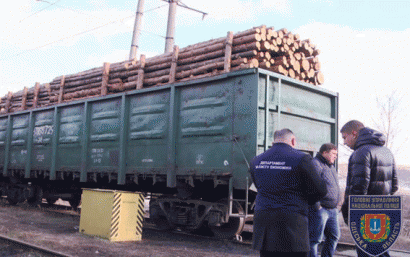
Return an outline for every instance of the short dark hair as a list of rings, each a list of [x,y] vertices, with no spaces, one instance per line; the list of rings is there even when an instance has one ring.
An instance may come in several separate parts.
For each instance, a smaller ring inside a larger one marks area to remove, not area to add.
[[[290,129],[284,128],[285,129],[278,130],[274,132],[274,140],[279,139],[285,139],[289,136],[294,134]]]
[[[341,128],[340,132],[343,133],[351,134],[354,131],[358,132],[360,129],[364,128],[364,126],[362,122],[356,120],[352,120],[348,122]]]
[[[325,152],[327,152],[333,150],[337,150],[337,148],[334,144],[330,143],[325,143],[327,144],[323,144],[320,148],[319,153],[322,154]]]

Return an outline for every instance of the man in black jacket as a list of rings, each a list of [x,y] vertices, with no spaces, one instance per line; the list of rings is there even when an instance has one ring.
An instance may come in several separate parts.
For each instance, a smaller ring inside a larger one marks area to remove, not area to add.
[[[353,120],[346,123],[341,130],[342,136],[344,140],[344,144],[354,150],[349,159],[344,202],[342,206],[342,212],[345,223],[348,224],[348,217],[349,195],[393,195],[398,189],[398,182],[394,158],[390,150],[384,146],[386,140],[384,135],[381,133],[366,127],[359,121]],[[357,247],[355,248],[359,256],[369,256]],[[390,256],[388,252],[384,252],[381,256]]]
[[[321,198],[327,193],[325,185],[317,171],[317,167],[313,164],[311,156],[295,149],[296,143],[296,139],[292,131],[288,129],[283,129],[274,132],[274,142],[271,148],[264,153],[254,158],[250,166],[250,171],[255,185],[258,190],[255,207],[253,237],[254,237],[253,248],[260,251],[261,256],[307,256],[309,249],[308,220],[308,204],[313,204]]]
[[[318,257],[318,245],[325,235],[325,242],[322,249],[321,254],[322,257],[332,257],[336,249],[337,243],[340,237],[340,231],[338,219],[338,211],[337,206],[340,199],[340,191],[337,172],[334,164],[337,157],[337,147],[331,143],[326,143],[320,147],[319,152],[313,160],[313,161],[319,168],[322,179],[326,182],[327,194],[321,200],[314,205],[309,206],[309,226],[310,248],[309,257]]]

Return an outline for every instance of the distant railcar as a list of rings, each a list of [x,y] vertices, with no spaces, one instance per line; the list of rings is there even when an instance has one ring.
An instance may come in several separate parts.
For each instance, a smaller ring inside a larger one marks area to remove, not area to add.
[[[248,164],[253,157],[267,150],[272,144],[274,130],[287,127],[294,131],[298,139],[298,149],[314,154],[324,142],[337,143],[338,113],[338,94],[330,91],[261,69],[248,69],[182,83],[178,83],[83,100],[42,108],[18,112],[0,116],[0,165],[2,169],[1,192],[11,204],[27,201],[35,204],[44,198],[51,204],[60,198],[69,201],[74,208],[80,204],[82,188],[99,188],[146,192],[150,192],[153,196],[150,202],[150,217],[159,227],[166,229],[177,227],[189,230],[194,230],[206,225],[219,237],[233,237],[241,232],[246,219],[253,216],[252,206],[256,193],[249,189],[252,183],[248,170]]]

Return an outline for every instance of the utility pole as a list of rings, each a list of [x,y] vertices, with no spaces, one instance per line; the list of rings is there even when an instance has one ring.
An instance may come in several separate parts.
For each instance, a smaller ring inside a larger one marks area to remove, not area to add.
[[[165,53],[173,52],[172,51],[174,43],[175,23],[176,10],[177,2],[179,0],[169,0],[169,13],[168,20],[166,37],[165,48]]]
[[[136,58],[137,50],[138,50],[138,46],[140,31],[141,23],[144,7],[144,1],[146,0],[138,0],[138,4],[137,8],[135,21],[133,35],[131,44],[131,48],[129,58],[131,60]]]
[[[207,14],[207,13],[191,8],[182,3],[178,0],[162,0],[169,3],[169,12],[167,28],[166,40],[165,49],[165,53],[173,52],[174,40],[175,25],[176,7],[177,5],[185,8],[191,10],[198,12],[203,14],[203,20]]]

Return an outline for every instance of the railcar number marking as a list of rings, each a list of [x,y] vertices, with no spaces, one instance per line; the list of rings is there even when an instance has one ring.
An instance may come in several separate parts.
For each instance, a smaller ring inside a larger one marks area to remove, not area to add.
[[[101,163],[102,161],[104,150],[103,148],[95,148],[91,149],[91,155],[92,163]]]
[[[43,154],[38,154],[36,157],[37,161],[39,162],[43,162],[45,159],[45,155]]]
[[[36,143],[40,143],[44,141],[43,140],[45,135],[52,135],[54,131],[53,126],[49,125],[43,125],[45,126],[35,127],[33,133],[34,140]]]

